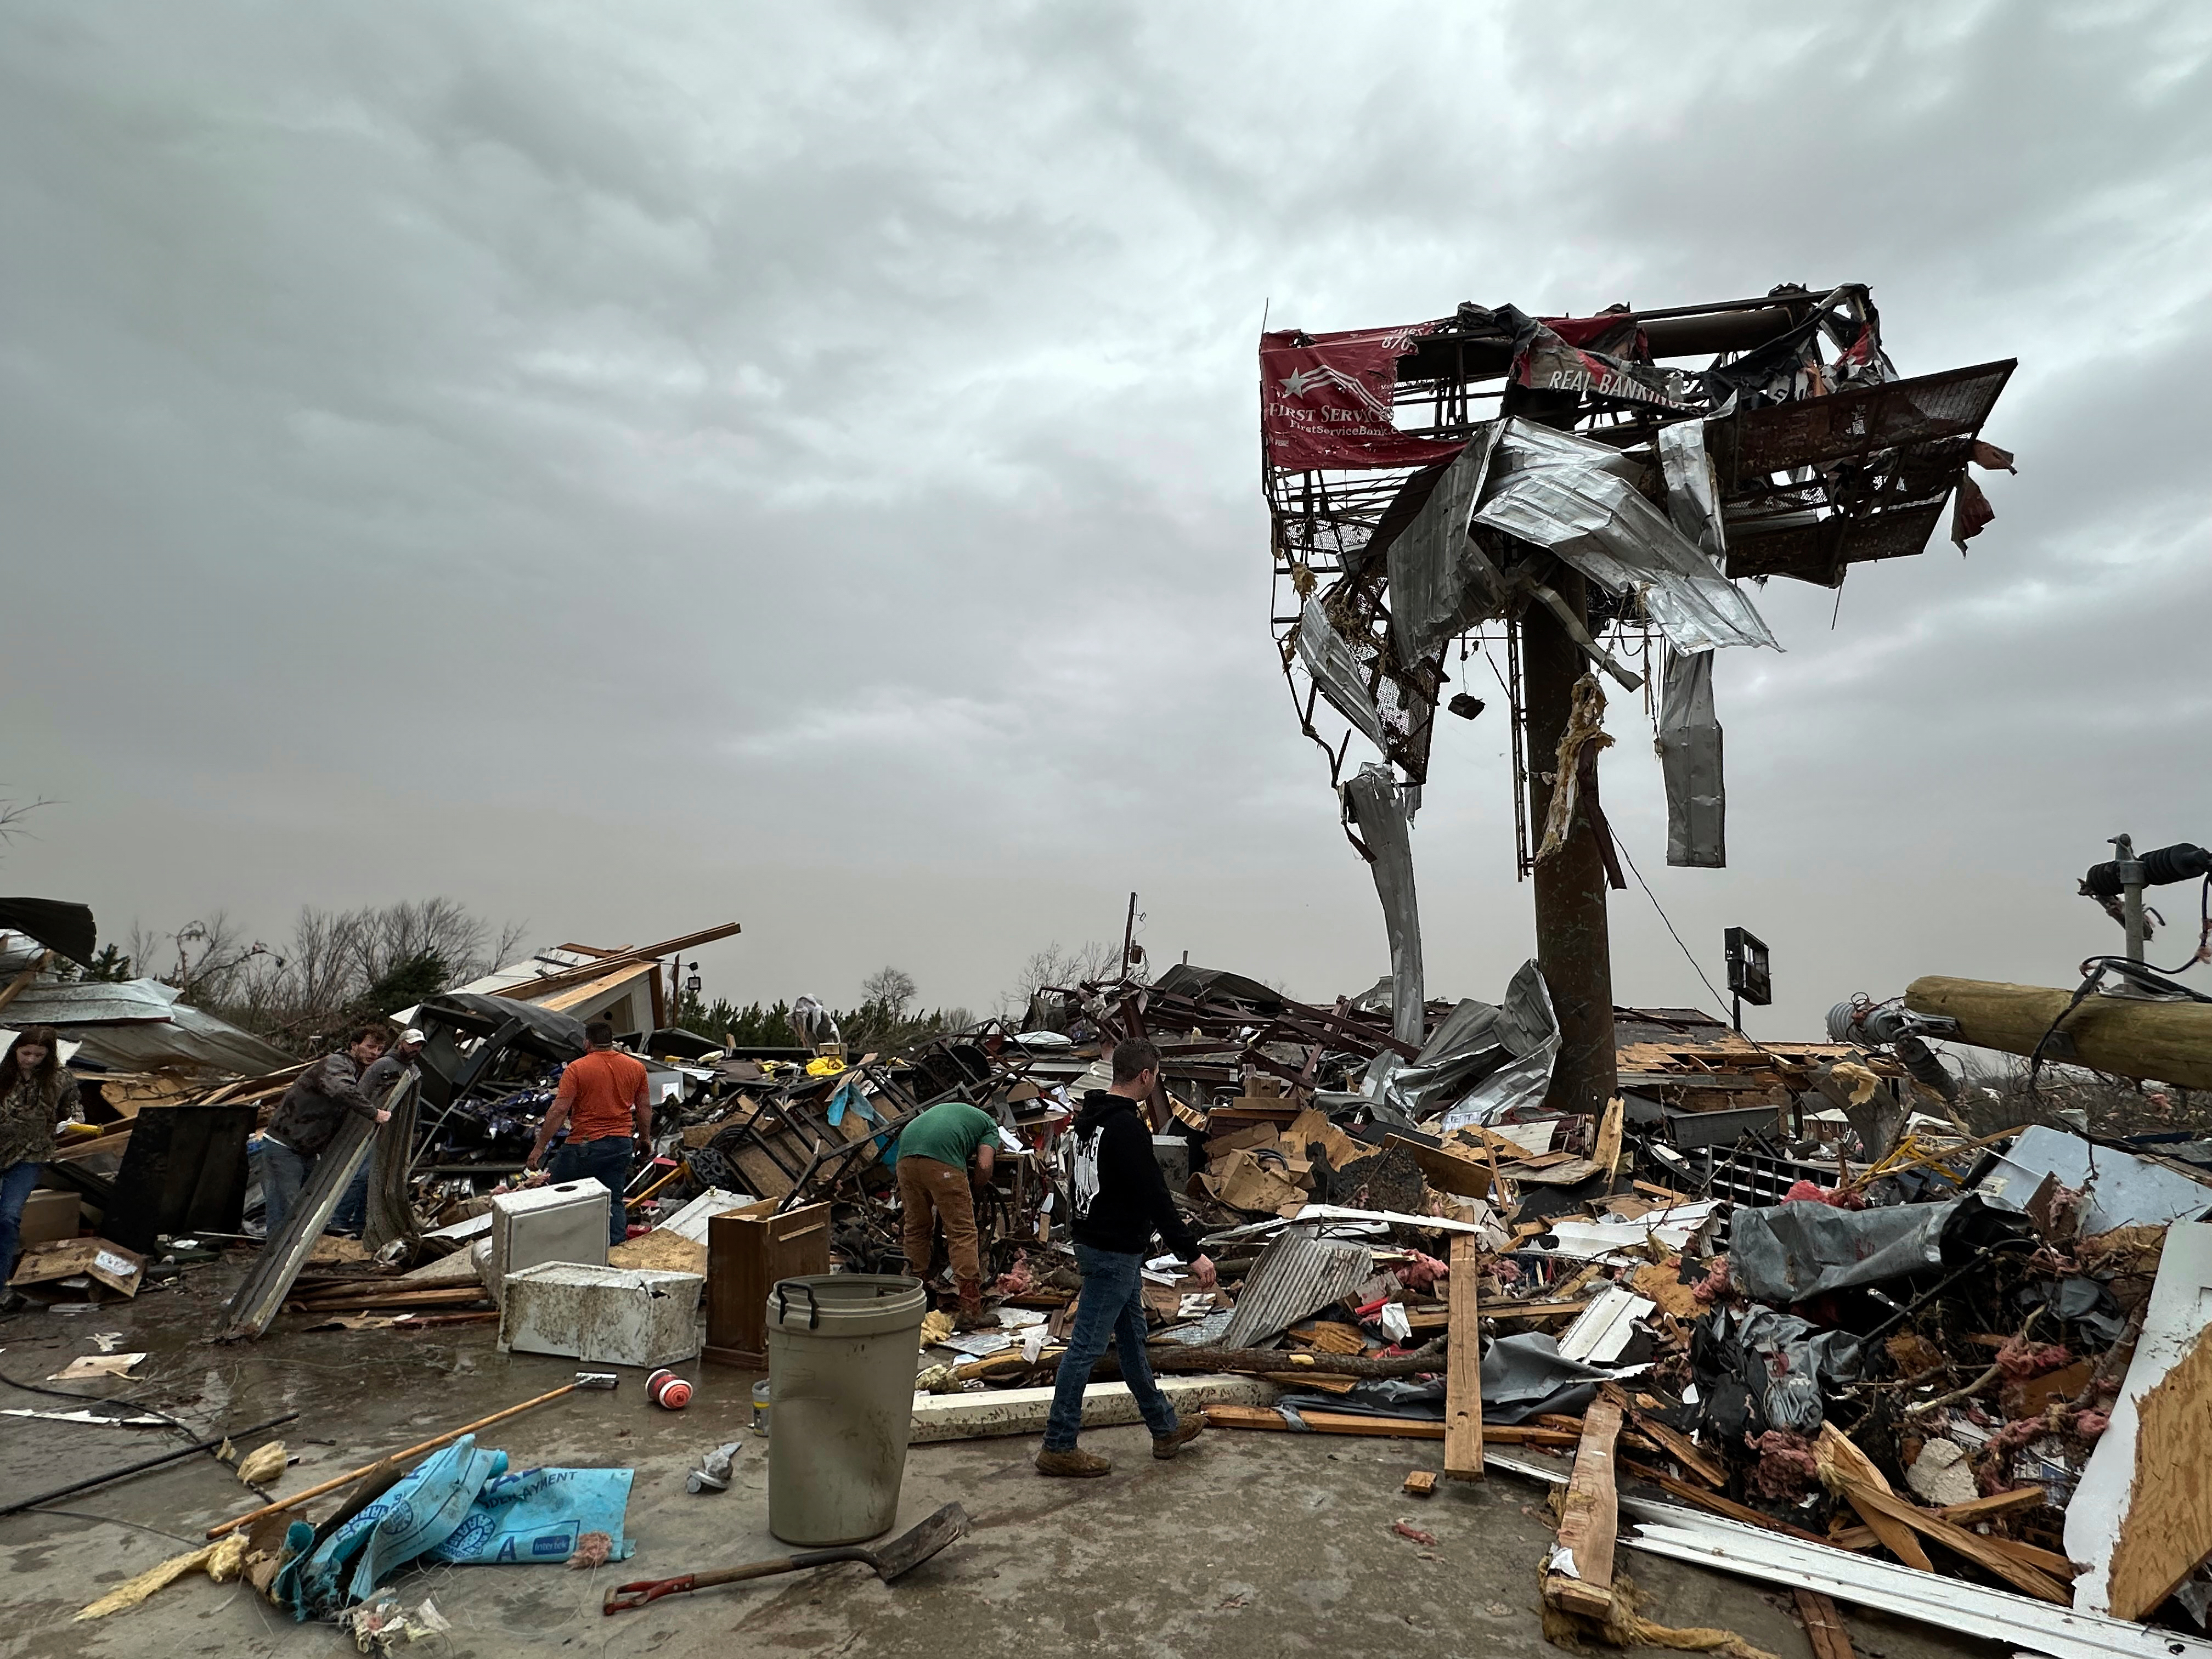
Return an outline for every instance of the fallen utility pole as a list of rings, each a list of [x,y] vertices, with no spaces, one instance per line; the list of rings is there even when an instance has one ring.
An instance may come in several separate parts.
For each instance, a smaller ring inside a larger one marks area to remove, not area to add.
[[[2212,1003],[2179,1002],[2094,994],[2080,999],[2063,989],[1927,975],[1908,985],[1904,1001],[1911,1012],[1956,1020],[1959,1042],[2043,1059],[2136,1079],[2152,1079],[2188,1088],[2212,1088]]]

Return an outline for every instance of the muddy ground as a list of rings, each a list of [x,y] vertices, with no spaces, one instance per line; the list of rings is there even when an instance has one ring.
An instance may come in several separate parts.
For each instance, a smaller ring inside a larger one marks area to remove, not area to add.
[[[678,1597],[610,1619],[599,1612],[605,1585],[787,1553],[767,1532],[766,1441],[750,1438],[726,1494],[690,1496],[683,1478],[702,1449],[746,1434],[752,1376],[691,1364],[698,1394],[681,1414],[654,1408],[634,1371],[616,1393],[574,1394],[487,1432],[513,1464],[623,1464],[637,1471],[627,1526],[638,1547],[631,1562],[588,1573],[552,1566],[443,1566],[402,1574],[406,1598],[431,1597],[453,1631],[412,1650],[428,1656],[774,1653],[992,1659],[1106,1652],[1170,1659],[1279,1659],[1282,1655],[1551,1656],[1536,1615],[1536,1571],[1549,1538],[1541,1486],[1501,1475],[1418,1500],[1400,1490],[1407,1469],[1437,1465],[1434,1443],[1209,1431],[1177,1462],[1155,1462],[1141,1427],[1101,1430],[1085,1439],[1116,1466],[1100,1481],[1046,1481],[1032,1470],[1033,1438],[915,1447],[906,1467],[899,1527],[957,1498],[974,1517],[970,1535],[891,1587],[857,1565]],[[209,1434],[297,1410],[280,1435],[300,1458],[276,1489],[294,1491],[569,1380],[574,1362],[497,1352],[489,1324],[421,1331],[309,1332],[290,1314],[260,1343],[220,1347],[207,1340],[240,1259],[122,1304],[74,1315],[29,1310],[0,1320],[0,1375],[40,1383],[110,1332],[149,1356],[130,1382],[46,1386],[158,1407]],[[352,1652],[352,1643],[330,1626],[300,1626],[246,1588],[187,1577],[134,1611],[80,1625],[73,1613],[117,1583],[198,1543],[205,1528],[254,1505],[229,1473],[204,1455],[0,1521],[7,1610],[0,1653],[55,1659]],[[1779,1659],[1809,1659],[1786,1595],[1703,1570],[1623,1553],[1654,1617],[1673,1625],[1724,1626]],[[0,1487],[9,1502],[183,1443],[171,1432],[0,1417]],[[1846,1609],[1856,1652],[1869,1659],[1938,1659],[1996,1650]],[[70,1409],[65,1401],[0,1385],[0,1407]],[[1393,1532],[1401,1516],[1437,1538],[1432,1549]]]

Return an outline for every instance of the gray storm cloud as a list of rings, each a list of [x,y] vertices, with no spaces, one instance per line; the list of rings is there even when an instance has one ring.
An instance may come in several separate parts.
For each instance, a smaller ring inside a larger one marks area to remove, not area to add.
[[[1711,975],[1730,921],[1774,944],[1778,1004],[1754,1030],[1807,1034],[1829,1001],[1937,971],[2054,983],[2116,932],[2070,885],[2111,833],[2212,841],[2200,638],[2208,599],[2206,273],[2212,272],[2212,25],[2193,7],[1868,7],[1808,18],[1753,7],[1429,8],[376,7],[122,6],[0,13],[0,520],[7,528],[5,793],[52,797],[0,880],[94,903],[109,934],[222,908],[275,934],[295,908],[441,892],[554,938],[633,941],[732,918],[748,932],[710,957],[714,994],[846,998],[885,959],[912,970],[927,1000],[987,1004],[1031,949],[1111,933],[1130,888],[1144,891],[1149,945],[1323,995],[1365,985],[1388,964],[1380,915],[1273,665],[1252,352],[1261,320],[1331,329],[1434,317],[1463,299],[1557,311],[1742,296],[1781,282],[1869,282],[1906,373],[2018,356],[1990,434],[2021,458],[1975,549],[1856,571],[1841,597],[1779,582],[1759,598],[1788,653],[1721,664],[1732,869],[1667,870],[1657,772],[1632,705],[1619,699],[1606,799],[1626,847]],[[1493,996],[1528,946],[1528,895],[1514,887],[1501,725],[1446,731],[1415,835],[1435,994]],[[1711,1002],[1638,888],[1613,902],[1620,999]]]

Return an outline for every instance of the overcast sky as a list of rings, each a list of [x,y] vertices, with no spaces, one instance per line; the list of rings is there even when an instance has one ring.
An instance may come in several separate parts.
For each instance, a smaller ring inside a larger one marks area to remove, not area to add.
[[[1788,651],[1723,653],[1731,869],[1667,870],[1658,772],[1634,701],[1616,696],[1605,798],[1626,846],[1713,979],[1729,922],[1771,941],[1778,1000],[1753,1031],[1809,1036],[1830,1002],[1934,971],[2057,983],[2119,933],[2073,886],[2111,835],[2212,842],[2204,676],[2212,349],[2212,15],[2201,6],[1227,5],[231,5],[0,8],[0,518],[7,541],[0,795],[52,799],[0,864],[0,887],[91,902],[107,937],[224,908],[274,940],[297,908],[448,894],[545,942],[637,943],[732,919],[744,936],[706,954],[709,995],[854,999],[866,971],[896,962],[932,1001],[987,1005],[1039,945],[1116,936],[1133,887],[1155,957],[1237,969],[1316,999],[1363,988],[1388,967],[1380,911],[1276,670],[1256,453],[1255,337],[1261,319],[1319,331],[1429,319],[1466,300],[1559,313],[1870,283],[1902,372],[2020,358],[1987,434],[2020,455],[1978,541],[1852,574],[1841,595],[1779,580],[1757,599]],[[1495,996],[1532,944],[1528,889],[1515,884],[1503,722],[1444,722],[1415,843],[1434,994]],[[1620,1000],[1712,1004],[1639,889],[1612,905]]]

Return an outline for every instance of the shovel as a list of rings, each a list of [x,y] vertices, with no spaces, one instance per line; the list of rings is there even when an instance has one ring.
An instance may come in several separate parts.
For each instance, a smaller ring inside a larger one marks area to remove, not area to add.
[[[814,1550],[738,1566],[656,1580],[629,1583],[607,1592],[602,1608],[605,1614],[640,1607],[664,1596],[714,1586],[850,1561],[865,1562],[886,1583],[893,1581],[935,1554],[964,1534],[969,1520],[960,1503],[945,1504],[908,1532],[878,1550],[850,1546]]]

